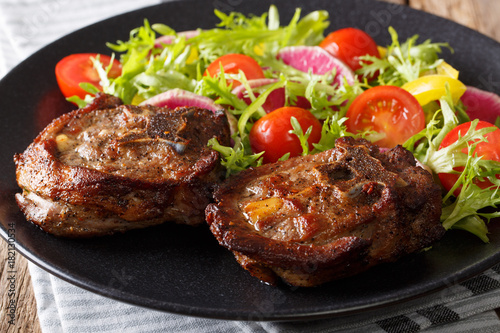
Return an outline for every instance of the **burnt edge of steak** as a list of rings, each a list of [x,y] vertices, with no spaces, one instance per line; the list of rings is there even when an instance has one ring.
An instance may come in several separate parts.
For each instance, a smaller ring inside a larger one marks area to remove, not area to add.
[[[238,262],[252,275],[269,284],[275,284],[281,279],[291,285],[309,287],[362,272],[375,265],[395,261],[408,254],[420,251],[441,238],[445,231],[440,222],[441,208],[441,190],[434,182],[430,173],[418,166],[412,154],[400,146],[385,152],[367,141],[345,137],[337,140],[335,148],[318,154],[298,157],[246,170],[230,178],[220,185],[214,193],[214,202],[206,208],[206,218],[212,232],[220,244],[233,252]]]
[[[169,109],[147,105],[143,106],[123,105],[118,98],[103,94],[97,96],[91,105],[63,115],[56,119],[43,130],[22,154],[15,154],[16,179],[23,192],[16,195],[17,202],[27,219],[51,234],[67,237],[86,237],[106,235],[159,224],[169,221],[185,224],[196,225],[204,223],[204,209],[211,200],[214,187],[224,176],[219,153],[206,146],[209,139],[216,138],[221,144],[230,145],[230,136],[228,123],[224,111],[216,112],[198,108],[183,108]]]

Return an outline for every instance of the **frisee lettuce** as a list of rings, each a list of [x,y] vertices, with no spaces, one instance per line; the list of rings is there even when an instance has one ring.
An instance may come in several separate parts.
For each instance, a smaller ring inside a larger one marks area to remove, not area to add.
[[[364,61],[362,67],[357,72],[365,77],[374,77],[378,72],[377,81],[379,85],[392,85],[401,86],[406,83],[415,80],[423,73],[434,70],[443,60],[439,58],[438,53],[441,53],[443,46],[453,51],[448,43],[432,43],[429,39],[420,44],[416,44],[419,36],[415,35],[409,38],[402,44],[399,42],[398,35],[393,27],[389,27],[389,32],[391,36],[392,42],[387,48],[386,56],[379,58],[372,56],[364,56],[359,58]]]
[[[226,178],[231,175],[236,174],[251,167],[259,167],[262,163],[262,156],[264,152],[259,153],[255,154],[250,154],[246,152],[243,143],[240,143],[234,147],[221,146],[216,138],[211,138],[208,143],[208,146],[215,150],[219,152],[221,156],[221,163],[226,169]]]
[[[481,210],[488,207],[498,207],[500,203],[500,182],[495,175],[500,174],[500,162],[486,160],[474,155],[476,145],[486,140],[484,135],[496,129],[495,127],[476,130],[478,120],[472,121],[470,128],[464,135],[459,137],[456,142],[446,147],[439,149],[441,143],[446,135],[460,123],[457,116],[452,103],[450,92],[440,100],[441,109],[436,112],[435,116],[428,124],[425,129],[405,142],[404,146],[413,153],[416,158],[431,169],[434,174],[445,173],[461,174],[455,184],[443,198],[441,221],[445,229],[459,229],[469,231],[485,242],[488,242],[486,222],[495,217],[500,217],[500,212],[486,213]],[[486,189],[482,189],[474,183],[475,179],[489,178],[493,185]],[[453,194],[457,188],[461,188],[459,196],[455,198]],[[464,167],[463,171],[456,171],[456,167]],[[463,153],[464,148],[468,148],[468,154]],[[437,120],[440,113],[442,118]]]
[[[302,155],[308,155],[309,153],[309,145],[308,140],[311,133],[313,127],[311,126],[307,129],[305,133],[304,133],[302,128],[296,117],[292,116],[290,120],[292,126],[292,130],[288,130],[290,134],[295,134],[298,138],[302,148]]]

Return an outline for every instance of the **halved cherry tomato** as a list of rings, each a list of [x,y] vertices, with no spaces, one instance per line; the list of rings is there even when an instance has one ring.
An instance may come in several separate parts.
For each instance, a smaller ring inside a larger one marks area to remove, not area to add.
[[[204,75],[208,75],[212,77],[218,76],[221,72],[221,64],[225,74],[238,74],[240,70],[244,73],[247,80],[260,79],[265,77],[262,69],[258,63],[254,59],[249,56],[241,54],[228,54],[222,56],[218,58],[209,65],[205,71]],[[241,84],[239,81],[233,80],[228,80],[228,83],[233,82],[233,88]]]
[[[371,36],[359,29],[350,27],[334,31],[327,36],[319,45],[331,54],[343,61],[354,71],[361,68],[360,60],[359,57],[369,55],[380,58],[379,50],[376,43]]]
[[[264,163],[276,162],[280,158],[287,153],[290,153],[290,157],[299,156],[303,150],[301,146],[300,141],[296,135],[288,132],[293,129],[291,123],[291,116],[295,117],[299,123],[304,133],[312,126],[312,131],[308,139],[309,147],[312,151],[313,147],[312,144],[320,141],[322,126],[318,119],[309,111],[305,109],[297,107],[282,107],[271,112],[259,119],[253,126],[249,135],[250,144],[253,152],[258,153],[264,151],[263,158]]]
[[[481,156],[484,159],[497,161],[500,162],[500,129],[497,129],[484,135],[488,142],[481,142],[477,144],[473,155]],[[458,140],[458,135],[463,136],[469,129],[471,125],[471,122],[467,122],[456,127],[447,134],[441,143],[439,149],[445,148]],[[449,191],[456,182],[459,177],[459,174],[450,174],[440,173],[438,175],[444,188]],[[483,189],[494,185],[488,180],[483,181],[476,181],[475,184]],[[492,124],[484,121],[479,121],[475,129],[477,130],[488,127],[496,127]],[[454,191],[454,195],[458,196],[462,188],[459,188]],[[464,167],[456,167],[455,171],[463,171]],[[467,155],[469,149],[465,148],[461,151]],[[500,179],[500,174],[495,176]]]
[[[346,122],[347,130],[354,133],[370,130],[385,134],[384,138],[375,142],[381,147],[390,148],[403,143],[412,136],[425,128],[425,116],[422,108],[416,99],[410,93],[403,89],[395,86],[378,86],[366,90],[354,99],[347,112],[348,119]]]
[[[93,53],[81,53],[70,55],[64,58],[57,63],[55,70],[56,78],[61,91],[65,97],[77,96],[83,99],[88,93],[79,86],[80,83],[85,82],[90,83],[97,87],[100,91],[102,89],[99,76],[93,65],[91,58],[99,57],[99,61],[107,68],[111,61],[111,57],[105,55]],[[121,65],[118,60],[114,60],[108,76],[111,78],[117,78],[121,73]]]

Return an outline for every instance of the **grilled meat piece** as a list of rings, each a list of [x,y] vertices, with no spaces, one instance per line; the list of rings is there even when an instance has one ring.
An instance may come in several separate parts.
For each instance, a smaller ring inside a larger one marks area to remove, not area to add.
[[[407,254],[419,251],[429,246],[444,234],[444,229],[440,223],[441,205],[441,191],[433,181],[431,174],[416,165],[413,155],[400,146],[386,152],[380,152],[378,147],[364,140],[355,140],[347,137],[337,140],[335,148],[315,155],[303,156],[246,170],[227,180],[214,193],[215,202],[207,207],[206,216],[212,232],[220,244],[233,252],[238,262],[254,276],[269,284],[275,284],[281,278],[289,284],[296,286],[315,286],[331,280],[354,275],[377,264],[394,261]]]
[[[17,182],[24,192],[15,196],[19,206],[28,219],[50,233],[61,236],[84,237],[109,234],[158,224],[168,221],[192,225],[204,223],[204,209],[211,199],[213,187],[224,176],[218,153],[207,147],[208,140],[215,137],[223,144],[229,144],[230,137],[227,119],[222,111],[218,113],[198,108],[178,108],[174,110],[151,106],[126,106],[114,97],[103,95],[97,97],[92,105],[66,114],[56,119],[42,131],[24,153],[15,156]]]

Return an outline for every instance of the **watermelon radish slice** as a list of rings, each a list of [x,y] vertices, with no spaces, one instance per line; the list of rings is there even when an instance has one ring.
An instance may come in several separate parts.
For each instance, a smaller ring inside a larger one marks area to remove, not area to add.
[[[309,72],[310,69],[313,74],[321,75],[336,69],[336,76],[334,82],[340,86],[343,85],[344,76],[348,84],[353,84],[355,80],[354,72],[341,60],[333,56],[321,47],[315,46],[292,46],[281,49],[278,53],[278,58],[283,60],[284,63],[297,69],[304,72]]]
[[[177,33],[177,35],[164,35],[157,38],[154,45],[157,48],[163,48],[163,45],[167,45],[172,43],[176,37],[184,37],[187,39],[186,40],[194,37],[200,34],[198,30],[188,30],[190,31],[185,31]]]
[[[285,92],[284,88],[278,88],[270,93],[262,106],[266,113],[270,112],[285,105]],[[276,79],[255,79],[253,80],[249,80],[248,83],[249,87],[253,89],[256,88],[272,84],[279,81]],[[245,96],[246,89],[242,84],[232,90],[232,93],[247,103],[248,105],[251,104],[251,99]],[[254,96],[258,97],[260,93],[254,92]]]
[[[286,96],[285,92],[285,88],[278,88],[270,93],[262,106],[266,113],[271,112],[281,107],[285,106],[285,100]],[[249,87],[253,89],[256,88],[261,87],[272,84],[279,81],[276,79],[263,78],[265,79],[257,79],[248,81]],[[251,99],[245,96],[246,89],[242,84],[232,90],[232,93],[249,104],[251,103]],[[304,97],[298,96],[295,106],[299,107],[310,110],[311,106],[308,100]],[[254,92],[254,96],[258,97],[260,93]]]
[[[224,110],[224,108],[216,103],[211,99],[207,97],[198,95],[194,93],[184,90],[177,88],[161,93],[140,103],[140,105],[150,105],[169,108],[174,109],[177,107],[197,107],[207,109],[215,112],[220,110]]]
[[[462,95],[461,100],[466,107],[467,107],[466,112],[472,120],[477,119],[485,121],[494,124],[498,117],[500,117],[500,96],[494,93],[482,90],[478,88],[467,86],[466,92]]]
[[[250,88],[255,88],[263,86],[272,84],[278,82],[278,79],[262,78],[264,79],[258,79],[250,80],[249,79],[248,84]],[[232,90],[232,93],[241,99],[244,97],[244,93],[246,89],[243,85],[239,85]]]

